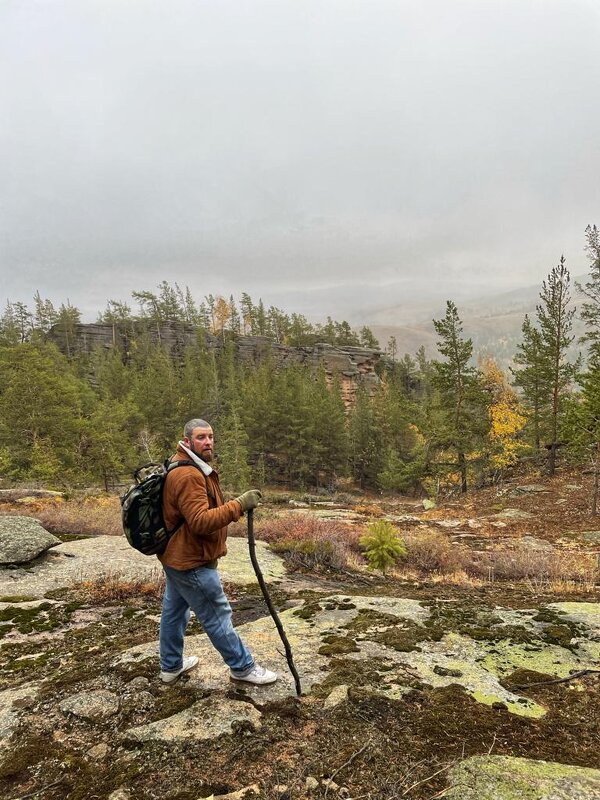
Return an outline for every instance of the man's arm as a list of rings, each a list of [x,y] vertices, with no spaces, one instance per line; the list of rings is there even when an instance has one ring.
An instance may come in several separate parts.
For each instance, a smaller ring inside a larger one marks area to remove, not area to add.
[[[167,497],[173,504],[184,518],[188,527],[193,534],[206,537],[225,527],[230,523],[238,520],[242,514],[241,504],[236,500],[232,500],[216,508],[210,508],[206,479],[203,474],[197,468],[191,467],[179,467],[170,474],[166,484]]]

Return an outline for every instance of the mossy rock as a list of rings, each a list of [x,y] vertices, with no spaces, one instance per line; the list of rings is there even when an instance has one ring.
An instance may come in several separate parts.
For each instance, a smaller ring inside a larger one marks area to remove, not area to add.
[[[319,648],[318,653],[321,655],[325,655],[329,656],[346,654],[352,652],[360,652],[354,640],[348,637],[332,635],[324,636],[324,644]]]

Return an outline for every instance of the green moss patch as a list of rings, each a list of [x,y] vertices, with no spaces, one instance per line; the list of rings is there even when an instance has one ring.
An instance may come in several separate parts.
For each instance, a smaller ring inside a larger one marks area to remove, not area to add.
[[[7,596],[0,596],[0,603],[7,603],[16,604],[35,601],[37,599],[33,596],[23,595],[9,595]]]
[[[323,638],[324,644],[319,648],[318,653],[322,655],[332,656],[333,655],[340,655],[352,652],[360,652],[354,640],[348,637],[332,635],[328,635]]]

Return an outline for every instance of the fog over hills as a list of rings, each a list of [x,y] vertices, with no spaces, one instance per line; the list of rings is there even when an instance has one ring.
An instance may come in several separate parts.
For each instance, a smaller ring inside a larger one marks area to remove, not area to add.
[[[483,294],[460,301],[459,293],[449,293],[444,300],[418,300],[364,314],[364,323],[369,325],[383,348],[393,335],[396,339],[399,357],[405,353],[414,354],[421,345],[425,346],[428,355],[433,356],[436,351],[436,336],[432,320],[442,318],[445,312],[445,299],[451,299],[456,303],[463,325],[464,336],[473,340],[475,358],[493,354],[505,368],[510,363],[521,338],[521,328],[525,314],[534,318],[542,285],[532,285],[501,293]],[[576,313],[573,323],[573,333],[576,337],[571,348],[571,354],[573,358],[583,349],[577,341],[586,329]],[[583,299],[574,282],[585,283],[588,277],[584,273],[571,280],[571,306],[577,308]]]

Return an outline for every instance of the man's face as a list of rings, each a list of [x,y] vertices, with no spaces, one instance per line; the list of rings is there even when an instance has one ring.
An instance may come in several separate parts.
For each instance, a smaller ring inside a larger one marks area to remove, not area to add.
[[[214,455],[214,435],[211,427],[198,427],[193,429],[192,433],[190,438],[184,436],[184,444],[199,457],[206,462],[210,462]]]

